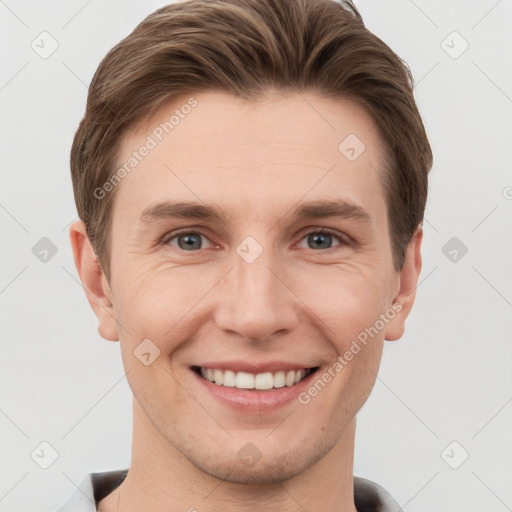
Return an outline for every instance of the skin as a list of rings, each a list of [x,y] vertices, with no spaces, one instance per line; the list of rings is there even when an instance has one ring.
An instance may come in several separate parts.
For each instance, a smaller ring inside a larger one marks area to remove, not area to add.
[[[69,229],[76,267],[99,323],[99,335],[108,340],[119,341],[125,370],[133,395],[134,428],[131,465],[125,482],[99,503],[99,510],[110,512],[195,510],[202,511],[288,511],[311,510],[356,512],[353,499],[353,466],[356,414],[370,394],[379,368],[384,340],[399,340],[414,300],[421,263],[421,226],[416,231],[407,250],[406,261],[400,273],[393,268],[385,194],[379,177],[383,171],[383,142],[371,117],[354,102],[322,98],[314,93],[286,95],[270,90],[266,98],[249,102],[217,91],[194,94],[198,104],[118,185],[113,210],[111,281],[107,282],[80,220]],[[302,363],[306,367],[319,366],[320,374],[348,349],[352,341],[397,302],[403,307],[313,400],[304,406],[295,400],[274,411],[247,415],[224,404],[207,392],[190,369],[190,365],[230,359],[253,361],[283,360]],[[152,223],[141,222],[140,215],[147,207],[166,200],[192,201],[224,207],[227,215],[220,221],[166,218]],[[368,212],[368,222],[352,218],[294,219],[289,211],[299,203],[327,199],[349,201]],[[162,107],[153,118],[125,137],[119,157],[120,166],[157,126],[188,100],[186,95]],[[365,143],[364,153],[351,162],[337,148],[350,133]],[[163,237],[187,227],[203,231],[194,250],[179,248],[181,238]],[[250,235],[264,250],[254,262],[248,264],[235,250]],[[132,352],[147,338],[160,349],[160,355],[147,367]],[[250,441],[262,456],[251,468],[240,461],[236,453]],[[338,232],[318,246],[311,239],[320,227]]]

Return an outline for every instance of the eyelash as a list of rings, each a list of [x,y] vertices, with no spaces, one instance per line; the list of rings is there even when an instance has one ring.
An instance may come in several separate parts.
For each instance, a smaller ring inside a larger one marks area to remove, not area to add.
[[[328,249],[319,250],[313,252],[320,252],[329,253],[337,248],[341,246],[348,246],[352,244],[352,240],[346,235],[339,234],[338,232],[327,228],[316,228],[304,233],[300,240],[301,241],[308,236],[312,234],[322,234],[329,235],[336,239],[341,243]],[[162,245],[167,245],[173,239],[183,235],[194,235],[203,236],[208,239],[208,237],[203,231],[191,228],[185,230],[164,235],[160,243]],[[182,250],[184,252],[198,252],[196,251],[188,251]],[[177,249],[181,250],[178,246]]]

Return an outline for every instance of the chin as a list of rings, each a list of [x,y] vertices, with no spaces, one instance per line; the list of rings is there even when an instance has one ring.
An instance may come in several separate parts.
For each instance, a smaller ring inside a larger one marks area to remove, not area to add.
[[[253,468],[245,467],[237,461],[237,463],[227,462],[220,465],[196,465],[200,470],[221,481],[237,484],[261,485],[276,484],[284,482],[298,475],[303,472],[305,468],[292,463],[269,463],[263,464],[261,460]]]
[[[324,447],[316,446],[309,449],[295,450],[287,453],[269,454],[262,453],[260,459],[251,466],[246,465],[236,457],[219,461],[219,457],[212,456],[211,458],[198,460],[189,460],[196,468],[213,477],[222,481],[237,484],[265,485],[282,483],[303,473],[321,459],[332,447]]]

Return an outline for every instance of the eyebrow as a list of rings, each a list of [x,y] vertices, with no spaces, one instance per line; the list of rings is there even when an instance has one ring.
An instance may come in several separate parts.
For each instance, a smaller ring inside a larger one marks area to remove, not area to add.
[[[210,221],[216,221],[223,222],[228,215],[228,211],[218,206],[201,204],[196,202],[168,202],[166,201],[150,206],[143,211],[140,217],[141,222],[150,223],[155,221],[175,218]],[[371,223],[371,216],[361,207],[355,204],[339,199],[341,200],[322,200],[303,203],[297,206],[291,210],[291,217],[300,220],[336,217],[346,219],[352,219],[366,223]]]

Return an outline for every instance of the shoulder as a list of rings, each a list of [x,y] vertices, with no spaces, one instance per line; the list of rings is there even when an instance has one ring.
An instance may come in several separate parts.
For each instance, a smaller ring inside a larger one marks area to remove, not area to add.
[[[80,480],[77,487],[65,502],[60,505],[56,512],[96,512],[97,509],[96,504],[116,488],[122,481],[127,473],[127,469],[88,473]]]
[[[354,476],[354,501],[358,512],[396,512],[402,509],[400,506],[394,499],[383,487],[376,483],[365,478]]]

